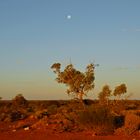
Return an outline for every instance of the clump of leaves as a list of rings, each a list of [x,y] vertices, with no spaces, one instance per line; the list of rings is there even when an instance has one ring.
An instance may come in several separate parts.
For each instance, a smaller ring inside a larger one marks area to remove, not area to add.
[[[12,101],[12,105],[16,107],[26,107],[28,103],[28,102],[24,97],[22,94],[17,94],[19,95],[16,95],[14,99]]]
[[[109,86],[107,85],[105,85],[102,89],[102,90],[99,94],[98,96],[100,103],[104,103],[103,104],[108,102],[109,98],[111,95],[111,91]]]
[[[120,84],[122,85],[117,86],[114,91],[113,94],[114,96],[118,96],[120,98],[121,95],[127,92],[127,88],[125,84]]]

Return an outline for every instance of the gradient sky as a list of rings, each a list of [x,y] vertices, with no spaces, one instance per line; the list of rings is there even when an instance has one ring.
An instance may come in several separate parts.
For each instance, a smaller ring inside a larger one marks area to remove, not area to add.
[[[84,71],[87,64],[91,62],[100,64],[100,66],[96,68],[96,72],[95,89],[89,93],[89,97],[93,99],[95,98],[97,94],[105,84],[109,84],[112,89],[121,83],[126,83],[128,87],[128,93],[133,93],[132,99],[140,99],[139,91],[140,91],[140,43],[140,0],[0,0],[0,96],[4,99],[10,99],[21,92],[27,99],[69,99],[65,92],[66,88],[64,85],[59,84],[54,80],[56,76],[49,67],[54,63],[57,62],[63,63],[63,67],[72,61],[76,68]],[[67,18],[68,15],[72,15],[70,19]]]

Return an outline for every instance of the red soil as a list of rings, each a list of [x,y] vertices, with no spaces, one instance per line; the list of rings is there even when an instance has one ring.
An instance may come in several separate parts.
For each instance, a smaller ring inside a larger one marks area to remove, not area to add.
[[[92,136],[91,134],[83,132],[77,133],[56,133],[54,134],[49,132],[45,132],[40,130],[41,131],[29,131],[19,130],[21,131],[13,132],[8,132],[0,133],[0,140],[140,140],[140,137],[132,136],[128,137],[130,136]]]
[[[138,136],[95,136],[93,132],[68,132],[58,133],[51,130],[51,128],[46,129],[48,130],[40,129],[36,130],[30,129],[25,131],[24,129],[19,129],[21,130],[12,131],[14,130],[11,126],[10,128],[10,124],[0,123],[0,140],[140,140],[140,135]]]

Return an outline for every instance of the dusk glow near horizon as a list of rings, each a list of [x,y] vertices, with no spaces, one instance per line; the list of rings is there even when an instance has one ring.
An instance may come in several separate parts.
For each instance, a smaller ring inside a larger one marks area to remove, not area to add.
[[[102,88],[106,83],[110,86],[112,90],[121,83],[126,83],[128,90],[128,94],[132,93],[132,99],[140,99],[140,85],[139,87],[140,79],[140,7],[140,1],[136,0],[118,0],[114,1],[110,0],[22,0],[24,1],[16,0],[1,0],[0,3],[0,76],[0,96],[4,99],[11,99],[18,94],[23,94],[28,99],[70,99],[65,92],[67,87],[65,85],[59,84],[55,81],[56,76],[50,68],[53,63],[60,62],[63,67],[72,62],[75,67],[81,71],[85,71],[86,65],[92,62],[99,65],[95,70],[95,87],[93,91],[89,92],[88,97],[91,99],[95,99]]]

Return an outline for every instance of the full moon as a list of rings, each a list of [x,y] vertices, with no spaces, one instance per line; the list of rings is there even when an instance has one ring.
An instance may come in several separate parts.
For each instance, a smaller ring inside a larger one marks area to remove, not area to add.
[[[71,19],[72,18],[71,15],[67,15],[67,19]]]

